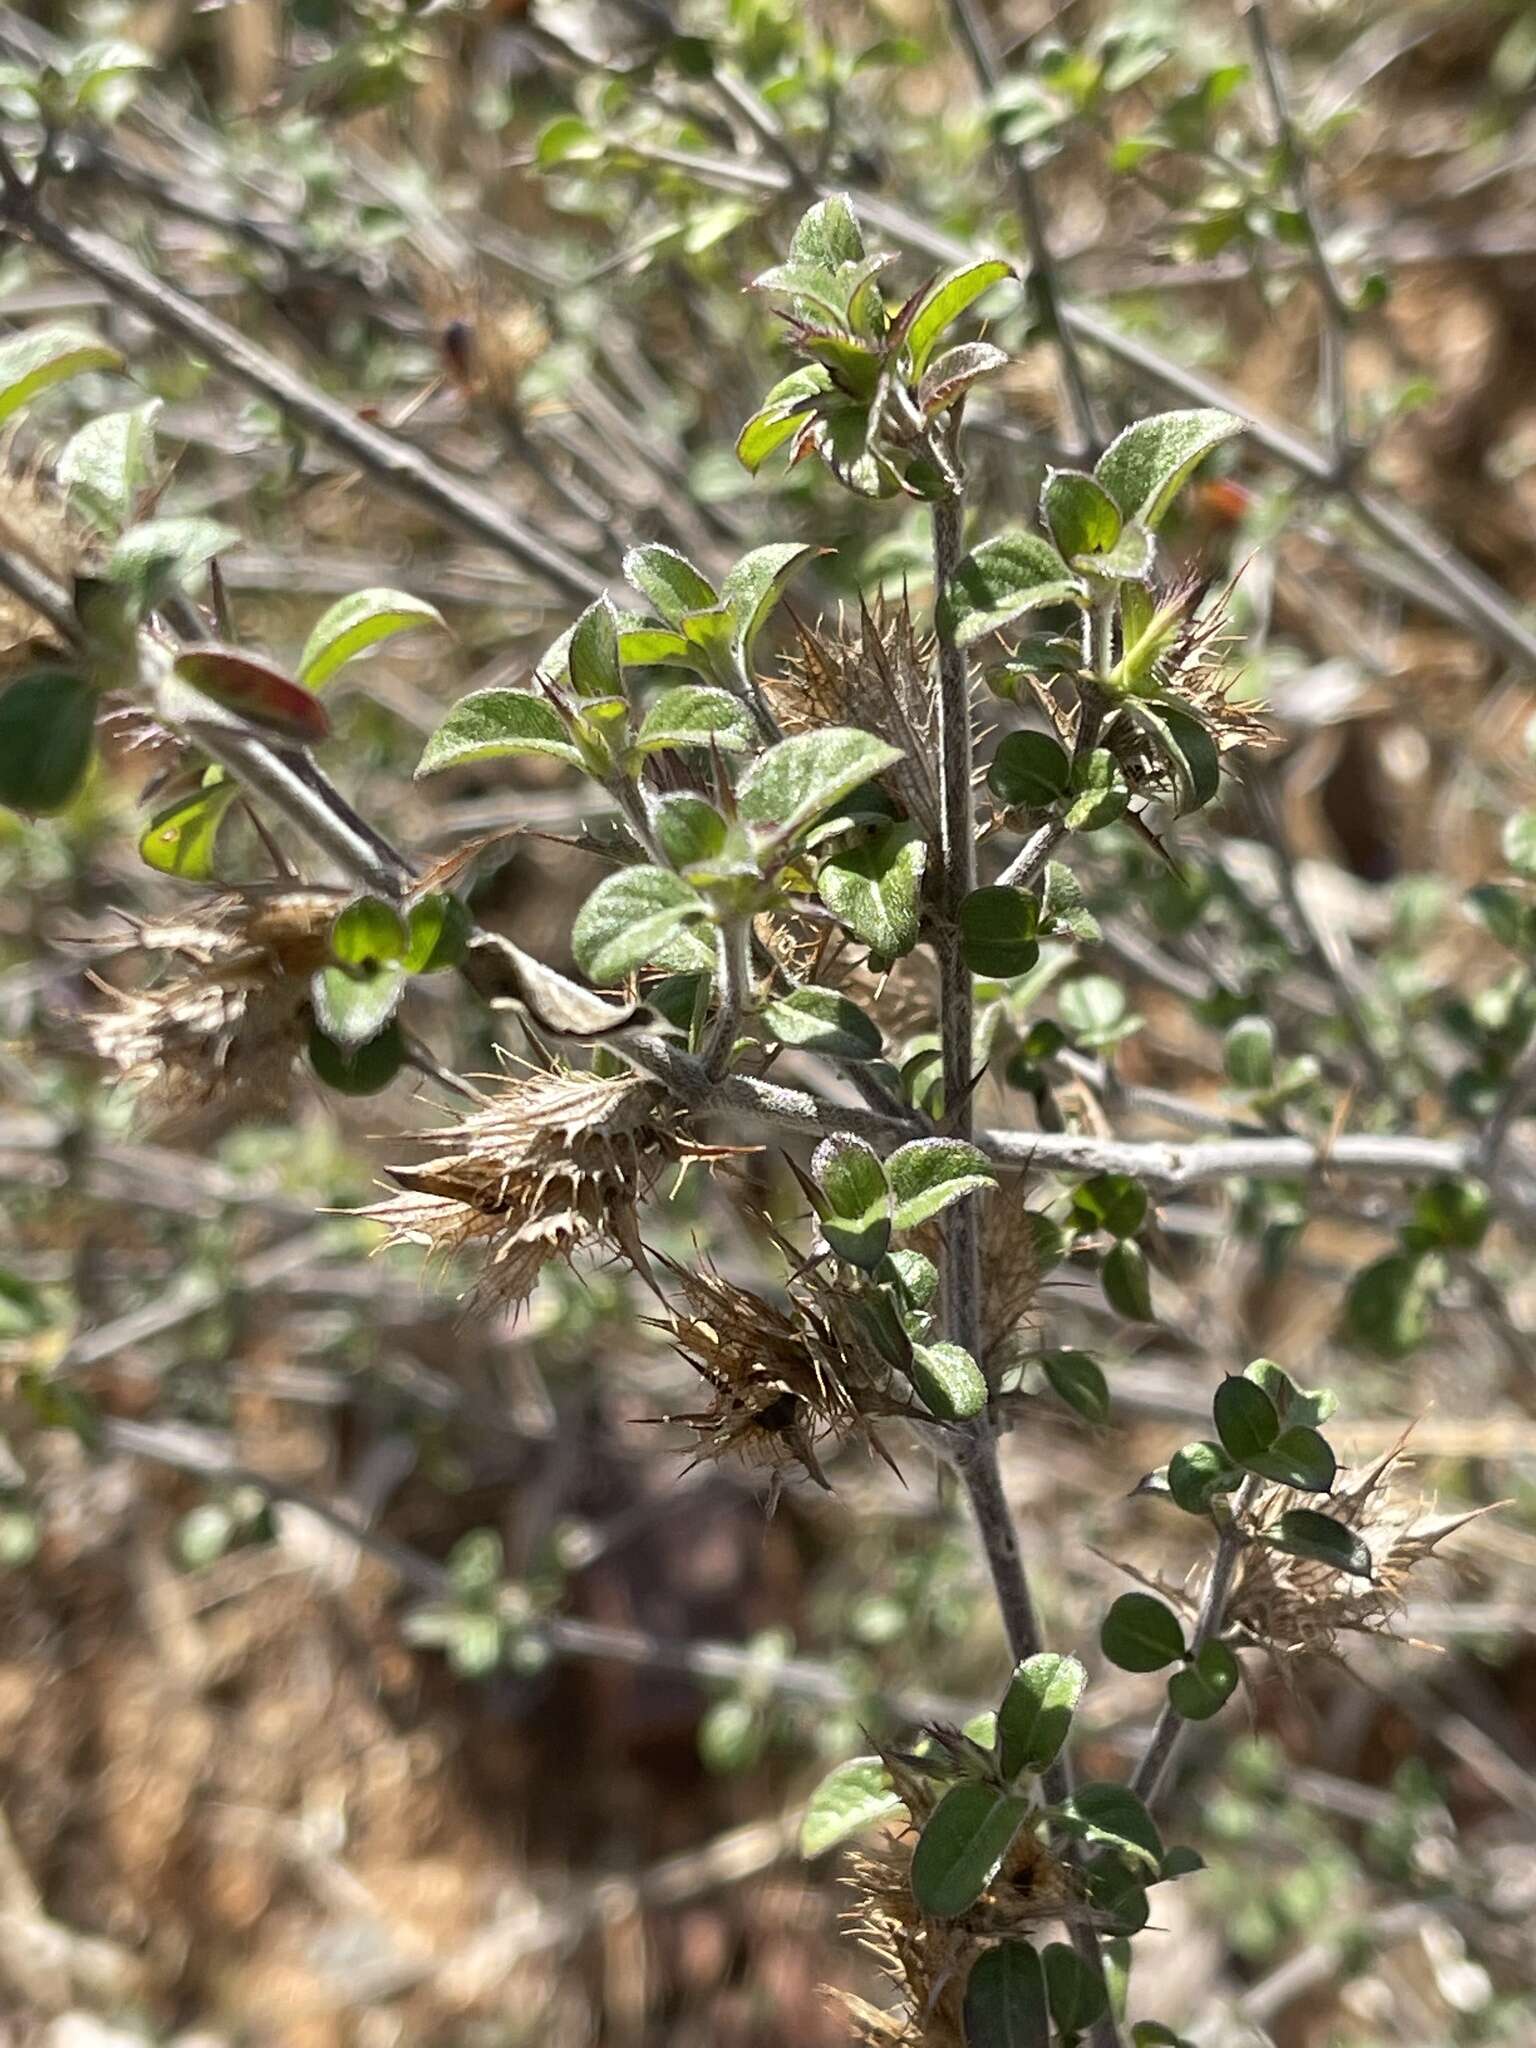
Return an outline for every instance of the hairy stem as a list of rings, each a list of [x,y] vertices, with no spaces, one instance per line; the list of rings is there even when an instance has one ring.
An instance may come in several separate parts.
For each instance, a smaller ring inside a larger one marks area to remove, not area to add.
[[[725,919],[717,930],[718,969],[717,1008],[702,1055],[705,1072],[712,1082],[725,1074],[739,1031],[751,981],[751,919],[743,916]]]
[[[960,908],[975,886],[975,823],[972,793],[973,747],[968,670],[965,655],[947,624],[945,598],[962,553],[963,499],[958,489],[936,502],[931,512],[937,645],[941,805],[936,948],[939,966],[939,1004],[945,1129],[968,1140],[973,1127],[973,1003],[971,977],[961,946]],[[946,1320],[949,1337],[980,1359],[980,1276],[976,1201],[970,1196],[949,1213],[946,1248]]]

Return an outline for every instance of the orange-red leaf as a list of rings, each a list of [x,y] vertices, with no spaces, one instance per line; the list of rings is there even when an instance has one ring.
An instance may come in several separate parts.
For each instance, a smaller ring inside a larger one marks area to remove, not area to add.
[[[253,723],[301,743],[314,745],[329,737],[329,717],[316,697],[266,660],[234,647],[211,644],[187,649],[175,663],[175,675],[205,695]]]

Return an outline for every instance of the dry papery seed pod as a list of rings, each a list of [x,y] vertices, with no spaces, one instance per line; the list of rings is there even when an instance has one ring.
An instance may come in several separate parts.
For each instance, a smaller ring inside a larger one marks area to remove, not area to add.
[[[937,740],[937,696],[932,667],[933,639],[916,628],[906,596],[898,602],[878,597],[872,610],[862,602],[856,627],[840,612],[832,627],[811,628],[794,619],[800,649],[765,680],[770,702],[789,733],[833,725],[854,725],[901,749],[903,757],[883,777],[928,839],[938,837],[940,812]]]
[[[307,1040],[311,977],[329,958],[329,930],[340,900],[332,892],[287,889],[220,898],[181,918],[125,919],[130,929],[115,949],[168,956],[180,964],[168,978],[126,992],[95,978],[106,1006],[85,1016],[83,1026],[90,1048],[139,1089],[142,1114],[157,1136],[219,1129],[243,1117],[281,1112],[287,1105],[293,1062]]]
[[[1493,1509],[1486,1507],[1438,1517],[1406,1482],[1405,1437],[1370,1465],[1338,1473],[1326,1513],[1358,1535],[1370,1554],[1372,1569],[1370,1580],[1345,1574],[1326,1564],[1249,1542],[1242,1550],[1227,1609],[1228,1624],[1281,1657],[1306,1653],[1335,1656],[1340,1632],[1394,1635],[1405,1606],[1405,1586],[1414,1569],[1429,1560],[1447,1537]],[[1310,1506],[1315,1497],[1272,1484],[1257,1496],[1249,1522],[1257,1532],[1274,1528],[1288,1510]]]
[[[419,1143],[448,1147],[419,1166],[387,1169],[401,1193],[360,1212],[387,1226],[389,1243],[413,1243],[445,1254],[472,1246],[486,1254],[476,1293],[485,1304],[517,1305],[527,1298],[547,1260],[602,1246],[621,1252],[643,1271],[646,1259],[638,1239],[637,1208],[664,1169],[688,1158],[712,1160],[731,1156],[731,1149],[702,1145],[689,1136],[687,1115],[652,1081],[632,1074],[611,1078],[559,1068],[509,1079],[487,1107],[450,1126],[422,1133]]]
[[[831,1994],[854,2021],[858,2039],[873,2048],[910,2044],[924,2048],[969,2048],[963,2014],[966,1987],[974,1963],[987,1949],[1049,1923],[1094,1918],[1073,1875],[1030,1825],[1021,1828],[995,1878],[965,1914],[933,1918],[918,1907],[911,1883],[911,1850],[943,1787],[896,1755],[884,1754],[882,1759],[909,1812],[910,1826],[872,1851],[853,1856],[845,1882],[855,1897],[844,1923],[889,1979],[900,1997],[897,2006],[885,2010],[842,1990]],[[942,1747],[954,1741],[953,1731],[934,1729],[928,1733]]]

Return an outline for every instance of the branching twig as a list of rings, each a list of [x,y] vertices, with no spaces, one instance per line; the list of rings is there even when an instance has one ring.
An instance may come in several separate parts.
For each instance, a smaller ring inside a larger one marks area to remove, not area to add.
[[[1078,446],[1074,453],[1081,459],[1091,458],[1101,442],[1101,434],[1074,336],[1063,320],[1059,279],[1033,164],[1025,147],[1010,149],[998,144],[998,152],[1007,163],[1030,260],[1028,287],[1040,326],[1054,347]],[[1001,78],[989,27],[972,0],[949,0],[949,14],[985,99],[994,97]]]
[[[1346,371],[1346,343],[1353,316],[1328,256],[1312,185],[1307,155],[1290,113],[1279,62],[1260,0],[1255,0],[1244,13],[1283,168],[1292,188],[1321,304],[1319,322],[1319,392],[1321,413],[1328,427],[1336,471],[1341,482],[1347,483],[1355,452],[1349,429]]]
[[[358,417],[222,320],[138,265],[118,246],[100,237],[62,226],[35,208],[18,209],[33,240],[67,265],[97,280],[117,301],[131,306],[161,330],[178,335],[228,374],[269,399],[294,423],[317,436],[397,494],[415,500],[455,529],[507,555],[565,597],[586,601],[601,593],[603,580],[555,545],[536,534],[471,485],[447,473],[420,450]]]
[[[1197,1652],[1220,1633],[1242,1546],[1247,1539],[1242,1519],[1256,1497],[1263,1482],[1250,1475],[1234,1497],[1218,1538],[1217,1547],[1190,1641],[1191,1652]],[[1169,1700],[1162,1709],[1145,1752],[1132,1779],[1131,1788],[1149,1808],[1154,1802],[1160,1785],[1188,1723]]]

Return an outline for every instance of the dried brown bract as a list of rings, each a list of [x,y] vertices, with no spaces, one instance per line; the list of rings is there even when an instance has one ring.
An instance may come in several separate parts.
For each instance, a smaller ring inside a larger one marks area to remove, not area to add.
[[[84,1020],[91,1049],[142,1090],[142,1108],[157,1134],[188,1133],[286,1109],[292,1065],[308,1034],[310,978],[328,959],[328,934],[337,906],[334,896],[320,891],[295,891],[218,900],[184,919],[132,920],[129,944],[136,951],[171,955],[184,969],[151,986],[125,991],[99,983],[108,1005]]]
[[[475,1246],[487,1255],[479,1291],[486,1300],[515,1305],[527,1298],[547,1261],[586,1248],[609,1245],[639,1257],[636,1208],[665,1168],[687,1157],[720,1156],[688,1140],[684,1113],[668,1103],[659,1086],[637,1075],[608,1078],[558,1068],[509,1081],[490,1106],[449,1127],[422,1134],[421,1142],[449,1147],[417,1168],[390,1168],[400,1194],[363,1212],[388,1227],[391,1243],[410,1242],[444,1253]]]

